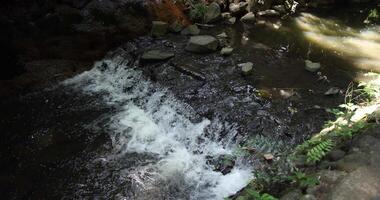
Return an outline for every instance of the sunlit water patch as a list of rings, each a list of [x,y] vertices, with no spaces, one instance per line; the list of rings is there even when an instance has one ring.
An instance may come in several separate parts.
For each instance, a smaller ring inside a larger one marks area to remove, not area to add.
[[[176,99],[167,89],[160,87],[145,79],[141,72],[124,64],[122,58],[116,58],[112,60],[106,60],[96,63],[93,69],[66,81],[65,84],[78,88],[84,92],[93,95],[99,95],[102,101],[112,106],[119,108],[117,112],[109,116],[108,128],[113,146],[113,152],[110,157],[123,159],[123,156],[133,153],[140,155],[140,159],[146,156],[153,159],[141,161],[135,166],[127,168],[124,177],[131,182],[132,188],[123,188],[127,190],[132,190],[132,195],[124,198],[129,199],[222,199],[237,192],[245,186],[252,178],[250,167],[246,166],[243,161],[238,159],[230,173],[224,175],[220,172],[216,171],[210,161],[218,158],[223,155],[232,154],[235,143],[232,138],[238,134],[233,125],[219,120],[199,119],[190,106]],[[218,135],[227,135],[222,138]]]
[[[372,27],[359,30],[344,25],[335,20],[320,18],[314,15],[306,13],[304,13],[296,19],[297,25],[303,32],[304,35],[309,41],[333,52],[340,57],[352,63],[354,67],[370,71],[380,72],[380,27]]]

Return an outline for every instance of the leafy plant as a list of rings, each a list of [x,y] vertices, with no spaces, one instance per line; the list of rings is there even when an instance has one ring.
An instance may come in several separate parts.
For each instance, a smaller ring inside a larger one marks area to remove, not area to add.
[[[334,144],[332,140],[331,139],[327,139],[327,140],[317,142],[313,144],[313,145],[308,151],[306,155],[307,157],[307,162],[310,163],[314,163],[320,161],[327,153],[331,151],[334,146]]]
[[[203,22],[204,21],[204,17],[207,11],[207,6],[203,3],[198,3],[196,4],[195,4],[190,12],[190,16],[193,21]]]
[[[278,200],[278,199],[267,193],[261,193],[253,189],[249,189],[251,188],[245,190],[245,192],[246,193],[244,196],[240,196],[236,199],[239,200]]]
[[[289,179],[294,182],[302,188],[305,188],[314,186],[319,184],[319,180],[316,178],[312,176],[309,176],[302,172],[298,171],[299,172],[295,172],[292,176],[289,176]]]

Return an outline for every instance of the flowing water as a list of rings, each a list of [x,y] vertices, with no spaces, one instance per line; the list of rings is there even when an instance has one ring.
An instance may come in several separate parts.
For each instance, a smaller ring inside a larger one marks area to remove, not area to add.
[[[166,89],[152,83],[144,78],[142,73],[123,63],[123,59],[116,59],[98,62],[93,69],[65,82],[66,85],[71,85],[91,94],[101,94],[103,101],[107,103],[118,107],[118,112],[111,115],[107,124],[113,148],[113,152],[101,161],[106,162],[110,159],[126,159],[136,164],[119,172],[131,182],[133,195],[125,198],[130,199],[221,199],[235,193],[244,187],[252,177],[250,167],[242,161],[238,161],[230,173],[224,175],[220,172],[214,171],[214,166],[210,165],[210,161],[224,155],[230,155],[236,142],[231,139],[238,133],[233,125],[223,121],[203,119],[198,120],[194,119],[195,112],[186,104],[179,101]],[[140,159],[136,161],[131,161],[128,157],[134,153],[137,154],[131,157],[147,157],[147,159]],[[226,132],[225,137],[219,138],[222,132]]]
[[[1,155],[7,165],[1,165],[0,183],[7,199],[163,199],[219,200],[234,194],[247,185],[252,180],[254,171],[259,169],[261,157],[254,155],[243,157],[236,153],[236,148],[253,138],[265,138],[275,142],[269,144],[273,150],[280,142],[289,148],[319,130],[325,121],[332,117],[322,108],[330,108],[343,102],[343,95],[327,97],[323,93],[333,86],[343,89],[358,76],[358,68],[378,70],[379,34],[376,28],[349,27],[346,20],[352,16],[328,17],[304,13],[293,19],[268,24],[264,26],[244,26],[239,23],[229,27],[220,23],[217,27],[201,30],[206,34],[216,35],[226,31],[230,43],[235,49],[231,57],[224,57],[216,53],[204,55],[196,55],[182,50],[189,38],[178,35],[169,35],[165,38],[152,39],[144,37],[124,45],[112,52],[90,70],[65,81],[58,86],[16,98],[0,101],[1,115],[0,124],[4,132],[0,141]],[[137,59],[142,52],[151,49],[159,49],[177,54],[170,62],[144,63]],[[306,71],[303,66],[306,58],[322,64],[321,74],[317,75]],[[254,73],[249,76],[242,76],[237,64],[243,62],[254,62]],[[227,169],[221,169],[220,165],[231,156],[233,161]],[[257,95],[268,89],[269,95]]]

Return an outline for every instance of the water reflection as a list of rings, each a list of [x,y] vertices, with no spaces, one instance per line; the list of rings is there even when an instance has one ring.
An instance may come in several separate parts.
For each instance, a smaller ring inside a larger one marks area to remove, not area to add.
[[[296,23],[303,33],[306,39],[315,44],[323,48],[333,51],[338,56],[352,63],[354,67],[365,70],[377,72],[380,72],[380,26],[359,30],[355,29],[342,24],[334,20],[320,18],[311,14],[306,13],[302,13],[301,16],[296,19]]]

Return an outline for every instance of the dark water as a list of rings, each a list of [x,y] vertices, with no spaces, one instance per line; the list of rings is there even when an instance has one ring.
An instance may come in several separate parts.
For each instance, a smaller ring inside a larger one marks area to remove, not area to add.
[[[233,26],[219,25],[213,28],[202,30],[204,34],[216,35],[225,32],[230,36],[227,40],[235,50],[231,56],[225,58],[217,53],[205,55],[191,54],[183,50],[188,37],[173,35],[156,39],[145,37],[124,45],[112,52],[92,70],[54,88],[20,97],[0,100],[1,154],[2,163],[0,173],[1,192],[5,199],[220,199],[241,189],[250,179],[253,161],[237,157],[233,168],[223,174],[215,164],[221,157],[232,155],[235,147],[251,137],[258,135],[283,141],[290,146],[298,143],[321,128],[323,122],[331,117],[322,109],[335,106],[343,102],[343,95],[327,97],[323,94],[331,87],[340,87],[343,91],[359,72],[354,61],[330,49],[307,37],[294,19],[260,26],[244,26],[240,23]],[[138,56],[147,49],[159,49],[175,52],[176,56],[169,62],[155,63],[140,62]],[[319,25],[328,27],[330,21],[320,20],[327,19],[348,25],[347,18],[354,16],[362,17],[362,13],[353,12],[336,13],[339,17],[320,14]],[[322,64],[321,75],[308,72],[304,68],[306,58]],[[254,65],[253,75],[242,76],[236,64],[251,61]],[[340,24],[335,32],[341,33],[336,38],[356,35]],[[328,81],[318,80],[322,76],[326,76]],[[309,23],[316,27],[315,20]],[[284,97],[284,92],[292,95]],[[192,73],[184,73],[184,69]]]

